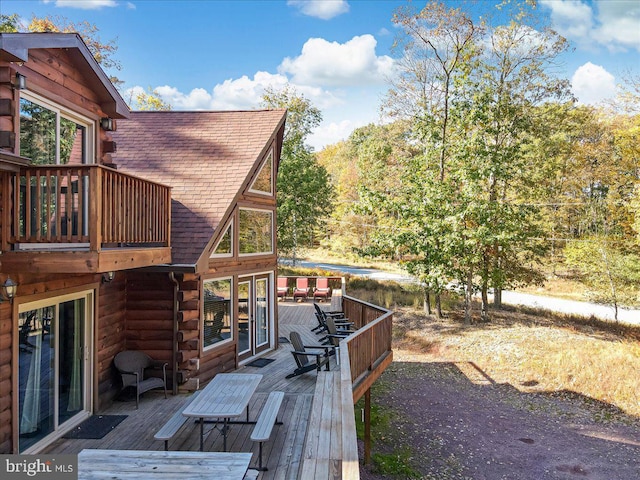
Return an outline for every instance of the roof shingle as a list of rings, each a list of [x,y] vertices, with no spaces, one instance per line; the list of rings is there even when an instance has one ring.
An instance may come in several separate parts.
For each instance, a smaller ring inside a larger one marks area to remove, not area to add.
[[[257,111],[196,112],[174,111],[150,112],[132,112],[128,120],[118,120],[118,130],[112,134],[117,144],[117,152],[114,156],[119,170],[172,187],[172,255],[174,264],[195,265],[217,227],[250,174],[257,168],[261,153],[283,124],[285,110],[255,110]]]

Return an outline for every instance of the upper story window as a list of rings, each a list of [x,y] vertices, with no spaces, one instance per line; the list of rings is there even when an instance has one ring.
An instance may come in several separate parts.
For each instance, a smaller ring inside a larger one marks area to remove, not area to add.
[[[34,165],[67,164],[81,164],[92,163],[93,153],[92,142],[88,140],[92,138],[92,122],[35,96],[23,94],[20,100],[20,155],[31,159]]]
[[[233,244],[232,240],[233,236],[233,223],[230,223],[227,228],[225,232],[221,238],[218,242],[213,252],[210,256],[210,258],[223,257],[231,257],[233,254]]]
[[[238,228],[239,242],[239,253],[243,255],[268,254],[273,253],[273,212],[268,210],[246,209],[242,207],[239,211],[239,224]]]
[[[255,193],[273,195],[273,174],[272,176],[273,168],[273,150],[271,150],[267,156],[256,178],[249,188],[249,192]]]

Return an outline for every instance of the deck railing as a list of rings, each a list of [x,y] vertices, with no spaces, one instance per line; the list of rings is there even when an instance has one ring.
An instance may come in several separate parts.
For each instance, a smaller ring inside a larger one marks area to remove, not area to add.
[[[167,186],[152,182],[99,165],[49,165],[25,167],[12,179],[12,205],[6,209],[12,212],[10,229],[2,229],[6,244],[20,244],[88,244],[90,251],[98,251],[105,247],[134,246],[170,246],[171,189]]]
[[[359,466],[355,420],[354,403],[358,401],[380,376],[391,362],[393,357],[391,345],[392,339],[392,324],[393,316],[392,312],[382,308],[348,296],[343,296],[342,300],[343,310],[348,319],[354,322],[359,330],[340,342],[340,371],[341,381],[343,450],[342,455],[342,479],[359,478]]]

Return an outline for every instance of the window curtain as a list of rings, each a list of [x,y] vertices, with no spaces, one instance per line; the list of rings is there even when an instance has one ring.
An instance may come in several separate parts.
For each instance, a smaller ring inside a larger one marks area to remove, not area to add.
[[[83,406],[82,397],[82,355],[83,351],[82,344],[83,335],[84,301],[79,299],[74,301],[74,316],[73,339],[73,352],[74,352],[71,369],[72,369],[70,383],[69,399],[67,411],[71,412],[80,410]]]
[[[31,336],[32,346],[30,363],[20,424],[20,434],[27,434],[35,432],[39,429],[41,418],[41,391],[40,387],[41,381],[42,341],[42,330],[39,334]]]

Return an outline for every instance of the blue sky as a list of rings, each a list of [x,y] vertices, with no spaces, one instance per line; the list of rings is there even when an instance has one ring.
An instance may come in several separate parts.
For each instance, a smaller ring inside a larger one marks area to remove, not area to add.
[[[102,41],[116,39],[119,48],[116,56],[124,68],[116,75],[125,81],[125,89],[154,88],[176,109],[199,110],[253,109],[258,107],[265,86],[281,87],[288,82],[322,110],[324,121],[308,142],[317,149],[345,138],[357,127],[380,120],[379,109],[397,54],[391,50],[396,31],[391,20],[395,8],[408,4],[407,0],[116,0],[0,0],[0,14],[18,13],[27,23],[33,16],[62,16],[73,22],[86,21],[97,25]],[[563,58],[565,74],[572,82],[574,95],[583,103],[595,103],[613,95],[625,72],[640,76],[640,0],[539,0],[539,14],[547,16],[555,29],[569,40],[574,50]],[[497,2],[479,0],[480,8],[489,8]],[[426,2],[414,0],[413,4],[420,8]],[[446,1],[460,7],[461,1]]]

